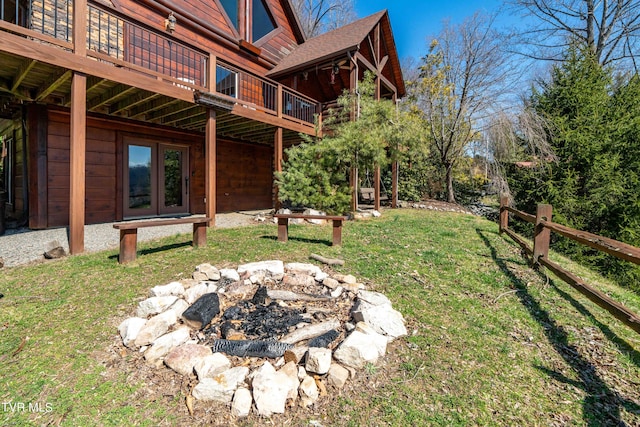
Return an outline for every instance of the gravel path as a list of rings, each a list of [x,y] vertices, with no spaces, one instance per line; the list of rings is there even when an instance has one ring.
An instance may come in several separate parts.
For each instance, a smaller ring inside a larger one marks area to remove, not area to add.
[[[0,256],[4,261],[5,267],[12,267],[43,260],[43,253],[56,246],[62,246],[68,254],[69,248],[67,227],[42,230],[30,230],[26,228],[18,229],[7,229],[5,235],[0,236]],[[113,228],[112,223],[85,225],[85,252],[93,252],[116,248],[119,246],[119,231]],[[182,224],[182,225],[142,228],[138,230],[138,241],[147,241],[177,234],[192,234],[192,224]],[[231,228],[256,224],[255,217],[259,212],[216,214],[216,228]]]

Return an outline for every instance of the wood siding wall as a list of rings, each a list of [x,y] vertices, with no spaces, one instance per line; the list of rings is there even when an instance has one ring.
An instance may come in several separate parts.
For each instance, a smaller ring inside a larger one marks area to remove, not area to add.
[[[254,145],[224,141],[217,141],[217,208],[218,212],[226,212],[246,210],[270,209],[273,205],[272,197],[273,177],[273,148],[269,146]]]
[[[200,214],[205,212],[204,194],[205,186],[204,135],[183,133],[129,122],[111,120],[98,117],[88,117],[87,122],[86,185],[85,218],[86,224],[109,222],[122,220],[123,192],[122,188],[123,136],[131,136],[154,140],[160,143],[189,145],[189,200],[191,213]],[[267,209],[272,207],[273,167],[273,147],[219,140],[217,146],[217,200],[218,212],[228,212],[242,210]],[[31,216],[43,218],[41,223],[30,223],[31,228],[43,228],[69,225],[69,115],[68,111],[50,110],[46,114],[46,191],[39,191],[36,181],[31,183],[32,193],[41,195],[47,200],[40,200],[41,206],[36,202]],[[38,122],[29,124],[35,131]],[[33,168],[38,158],[32,156]]]
[[[22,219],[25,213],[25,196],[27,192],[24,186],[26,181],[25,158],[25,150],[24,135],[21,118],[16,118],[9,126],[1,130],[1,136],[12,140],[11,144],[9,148],[7,163],[11,161],[11,165],[6,165],[12,173],[12,177],[9,177],[9,181],[5,185],[13,185],[13,191],[8,194],[11,197],[6,207],[6,215],[18,219]]]

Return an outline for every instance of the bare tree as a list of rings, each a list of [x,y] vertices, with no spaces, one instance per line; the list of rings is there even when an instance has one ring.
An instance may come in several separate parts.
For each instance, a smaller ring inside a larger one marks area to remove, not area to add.
[[[355,10],[355,4],[354,0],[291,0],[292,4],[296,10],[305,34],[309,38],[314,37],[325,32],[333,30],[354,21],[357,16]]]
[[[456,162],[465,155],[465,150],[469,143],[479,138],[479,130],[499,101],[504,90],[504,84],[509,81],[508,56],[503,52],[504,40],[492,28],[494,18],[476,14],[458,26],[445,25],[441,33],[431,44],[429,52],[423,60],[420,77],[409,91],[415,96],[417,105],[429,126],[430,138],[445,174],[448,202],[456,202],[453,187],[453,172]]]
[[[519,34],[523,42],[529,47],[525,54],[536,59],[559,60],[570,43],[577,43],[581,46],[587,47],[593,52],[600,63],[604,65],[622,61],[629,63],[637,71],[638,42],[640,34],[640,1],[634,0],[505,0],[526,18],[525,22],[531,23],[526,30]]]

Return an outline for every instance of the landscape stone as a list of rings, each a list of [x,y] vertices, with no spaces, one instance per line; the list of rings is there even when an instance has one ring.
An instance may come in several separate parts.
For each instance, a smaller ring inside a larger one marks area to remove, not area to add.
[[[306,376],[302,381],[300,385],[299,390],[300,395],[302,404],[304,407],[308,407],[317,401],[319,397],[319,391],[316,382],[314,378],[310,376]]]
[[[180,318],[184,312],[189,306],[189,304],[183,299],[179,298],[168,309],[174,311],[176,314],[177,318]]]
[[[235,391],[233,398],[231,408],[232,415],[236,417],[241,418],[247,417],[250,413],[253,399],[250,390],[244,387],[240,387]]]
[[[197,361],[194,366],[194,369],[199,380],[206,378],[213,378],[217,375],[231,368],[231,362],[223,353],[213,353]]]
[[[317,210],[311,209],[307,209],[302,213],[305,215],[320,215],[324,216],[327,215],[323,212]],[[326,220],[320,219],[306,219],[306,221],[312,224],[318,225],[322,225],[326,223]]]
[[[322,283],[328,276],[329,278],[328,274],[323,271],[320,271],[316,273],[314,277],[317,282]]]
[[[315,286],[316,282],[313,276],[307,274],[301,273],[290,273],[285,275],[282,281],[282,285],[288,287],[304,287]]]
[[[208,280],[216,281],[220,280],[221,276],[221,274],[218,269],[213,266],[209,263],[204,263],[197,266],[196,267],[196,271],[198,271],[206,276]]]
[[[357,279],[352,275],[349,275],[335,274],[333,278],[339,281],[339,282],[352,285],[357,283]]]
[[[313,264],[307,263],[287,263],[285,266],[285,272],[293,274],[304,274],[312,276],[315,276],[323,271],[319,267]]]
[[[159,337],[165,334],[171,326],[177,322],[177,317],[175,312],[171,310],[168,310],[153,317],[148,320],[139,332],[134,344],[137,346],[144,346],[152,343]]]
[[[243,277],[248,277],[252,276],[261,277],[270,277],[276,280],[281,280],[284,275],[284,265],[282,261],[278,260],[269,260],[267,261],[255,262],[242,265],[239,266],[237,272]]]
[[[146,317],[160,313],[164,311],[174,303],[179,298],[170,294],[169,296],[163,296],[151,297],[147,299],[142,301],[138,304],[137,313],[137,317],[146,318]]]
[[[226,279],[231,281],[236,282],[240,280],[240,276],[238,272],[234,269],[230,269],[226,268],[225,269],[221,269],[220,272],[221,279]]]
[[[328,277],[323,280],[323,285],[331,289],[336,289],[339,285],[340,287],[340,283],[338,280]]]
[[[306,361],[305,368],[307,372],[315,373],[321,375],[327,373],[331,365],[332,355],[332,351],[326,348],[310,347],[308,351]]]
[[[287,395],[287,399],[297,400],[299,383],[298,376],[298,371],[296,363],[292,362],[288,362],[277,372],[280,374],[286,376],[289,382],[289,391]]]
[[[206,281],[210,279],[208,277],[205,273],[198,271],[194,271],[192,274],[192,278],[197,281],[200,282]]]
[[[344,289],[342,286],[338,286],[338,287],[333,290],[332,290],[330,294],[332,298],[338,298],[343,293]]]
[[[196,399],[206,401],[217,401],[225,403],[230,403],[238,386],[244,382],[249,372],[249,367],[235,367],[227,370],[219,374],[212,378],[204,378],[194,387],[192,394]]]
[[[184,344],[171,350],[165,357],[164,362],[166,365],[175,371],[183,375],[189,375],[193,373],[195,364],[206,357],[212,355],[211,348],[203,345],[191,344]]]
[[[275,369],[269,362],[265,362],[261,367],[257,369],[252,381],[253,393],[253,398],[259,415],[268,417],[275,413],[284,413],[286,401],[291,386],[291,382],[288,376],[284,373],[278,374]]]
[[[146,360],[150,363],[155,363],[166,356],[172,349],[187,342],[190,337],[190,331],[188,327],[181,327],[176,330],[160,337],[154,341],[152,346],[147,349],[144,353],[145,360]]]
[[[392,308],[391,304],[373,305],[363,300],[358,299],[352,311],[353,319],[358,322],[365,322],[377,332],[388,336],[390,342],[396,338],[407,335],[404,319],[400,313]]]
[[[338,347],[333,355],[336,360],[344,365],[358,369],[364,368],[368,362],[375,365],[380,357],[386,353],[387,338],[379,334],[362,322],[359,322],[355,329]]]
[[[372,305],[378,306],[379,305],[392,305],[391,301],[384,294],[377,292],[362,290],[358,291],[358,299],[366,302]]]
[[[291,361],[295,363],[295,364],[299,364],[304,358],[307,352],[308,347],[304,346],[299,346],[286,350],[284,354],[284,359],[286,363]]]
[[[200,283],[186,290],[184,296],[186,301],[190,304],[192,304],[202,296],[208,292],[208,283]]]
[[[172,296],[170,295],[177,296],[182,296],[185,291],[184,287],[181,283],[177,282],[172,282],[165,285],[159,285],[151,288],[150,293],[150,297],[155,297]]]
[[[147,319],[138,317],[133,317],[125,320],[119,325],[118,329],[121,337],[125,346],[131,348],[135,348],[135,341],[140,331],[147,321]]]
[[[348,380],[350,375],[349,370],[334,362],[329,369],[327,377],[328,383],[338,389],[342,389]]]

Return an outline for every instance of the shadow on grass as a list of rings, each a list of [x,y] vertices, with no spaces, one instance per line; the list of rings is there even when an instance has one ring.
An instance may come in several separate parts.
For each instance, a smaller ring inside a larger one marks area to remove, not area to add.
[[[296,241],[304,243],[315,244],[321,244],[327,246],[332,246],[332,242],[330,241],[317,239],[313,239],[297,237],[293,237],[289,236],[288,240],[292,241]],[[260,238],[270,240],[277,241],[277,236],[270,236],[264,235]]]
[[[485,234],[484,230],[476,229],[476,232],[491,252],[491,257],[518,292],[516,293],[522,304],[530,314],[541,326],[549,342],[555,350],[576,373],[579,380],[573,380],[560,373],[542,366],[535,367],[557,381],[572,385],[583,390],[587,395],[583,403],[583,418],[587,426],[626,426],[621,417],[621,408],[636,414],[640,414],[640,405],[622,396],[616,391],[611,389],[598,373],[597,368],[586,358],[580,354],[579,349],[569,343],[569,338],[565,329],[554,320],[551,316],[528,291],[526,284],[509,269],[505,260],[499,257],[497,251]],[[606,330],[605,335],[619,346],[625,342],[603,325]],[[574,306],[582,313],[588,313],[587,309],[575,300]],[[563,297],[573,298],[552,285]],[[626,342],[625,347],[630,348]]]
[[[157,247],[144,249],[137,249],[137,256],[144,255],[148,255],[160,252],[162,252],[189,246],[192,246],[192,242],[188,242],[176,243]],[[115,254],[108,257],[110,259],[118,259],[119,255]]]

